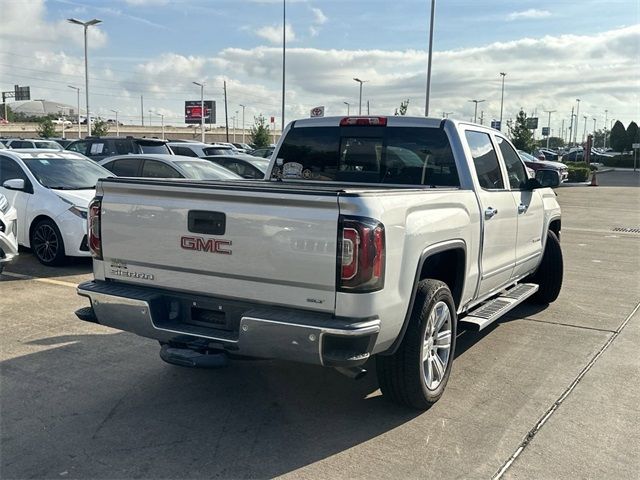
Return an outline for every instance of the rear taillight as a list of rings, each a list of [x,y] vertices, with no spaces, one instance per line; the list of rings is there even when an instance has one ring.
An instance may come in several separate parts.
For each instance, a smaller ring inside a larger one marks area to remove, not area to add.
[[[93,257],[102,261],[101,227],[101,198],[94,198],[89,205],[88,210],[88,245]]]
[[[340,126],[387,126],[387,117],[377,117],[346,117],[342,118],[340,122]]]
[[[344,292],[359,293],[371,292],[382,289],[384,285],[385,263],[385,233],[384,226],[379,222],[373,219],[362,217],[341,216],[338,247],[338,268],[337,289]]]

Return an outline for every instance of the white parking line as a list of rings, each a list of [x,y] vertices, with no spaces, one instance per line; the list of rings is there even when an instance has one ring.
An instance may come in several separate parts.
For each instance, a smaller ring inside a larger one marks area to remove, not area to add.
[[[10,272],[4,271],[1,275],[20,279],[29,280],[33,280],[39,282],[68,287],[76,288],[78,284],[59,280],[55,280],[47,278],[36,277]]]

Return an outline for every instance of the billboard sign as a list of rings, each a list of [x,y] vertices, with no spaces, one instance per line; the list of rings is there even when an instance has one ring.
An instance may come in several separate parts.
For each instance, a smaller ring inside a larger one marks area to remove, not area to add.
[[[549,136],[549,127],[542,127],[542,135],[545,136]]]
[[[16,101],[30,100],[30,88],[29,86],[23,87],[18,86],[20,85],[14,85],[14,97]]]
[[[198,100],[194,101],[185,101],[185,124],[200,124],[202,120],[202,106],[201,101]],[[215,101],[209,100],[204,100],[204,123],[211,124],[216,123],[216,106]]]
[[[538,128],[538,118],[536,117],[528,117],[530,118],[526,118],[526,128],[529,129],[534,129],[534,130]]]

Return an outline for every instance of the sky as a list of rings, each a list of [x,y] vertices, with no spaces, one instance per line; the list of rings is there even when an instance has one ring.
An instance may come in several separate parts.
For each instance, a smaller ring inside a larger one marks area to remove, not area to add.
[[[82,26],[68,24],[66,18],[101,19],[102,23],[89,29],[89,71],[91,112],[104,118],[113,118],[117,109],[122,122],[140,124],[140,95],[144,97],[145,124],[160,122],[159,112],[165,116],[165,124],[183,125],[184,100],[199,100],[200,90],[192,81],[205,82],[205,98],[217,102],[217,124],[224,124],[223,81],[227,83],[229,117],[237,116],[239,126],[245,104],[245,123],[251,126],[255,115],[275,116],[277,128],[281,128],[283,0],[0,0],[0,88],[11,91],[14,84],[30,85],[32,99],[44,99],[76,105],[76,94],[68,85],[81,86],[84,110],[84,59]],[[482,100],[477,109],[485,123],[500,117],[501,72],[505,72],[504,119],[514,118],[519,110],[540,117],[541,125],[547,125],[549,110],[555,110],[551,118],[552,133],[558,134],[563,120],[567,128],[572,107],[580,106],[580,132],[587,116],[587,131],[602,127],[605,120],[640,121],[640,3],[635,0],[527,0],[513,1],[441,0],[436,2],[430,110],[430,116],[474,119],[473,99]],[[409,99],[408,115],[424,115],[430,0],[286,0],[286,121],[309,116],[310,108],[324,105],[326,115],[357,114],[359,86],[354,77],[366,80],[363,87],[363,113],[368,100],[371,114],[391,116],[403,100]]]

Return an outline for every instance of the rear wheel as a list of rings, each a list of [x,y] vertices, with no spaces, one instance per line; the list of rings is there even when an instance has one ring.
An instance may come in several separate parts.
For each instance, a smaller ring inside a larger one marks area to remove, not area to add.
[[[563,276],[563,258],[559,239],[553,231],[549,230],[547,234],[547,240],[542,260],[536,272],[526,280],[529,282],[534,283],[539,285],[539,289],[531,298],[532,302],[540,304],[548,304],[556,300],[559,295],[562,286]]]
[[[31,239],[31,247],[38,260],[43,264],[47,266],[53,266],[60,265],[66,260],[63,238],[56,224],[51,219],[43,219],[38,222],[32,230]]]
[[[412,314],[402,342],[395,354],[386,356],[378,355],[376,359],[378,378],[382,394],[395,402],[417,409],[425,410],[439,400],[443,393],[449,378],[455,347],[457,320],[455,305],[450,291],[446,284],[438,280],[426,279],[419,283]]]

